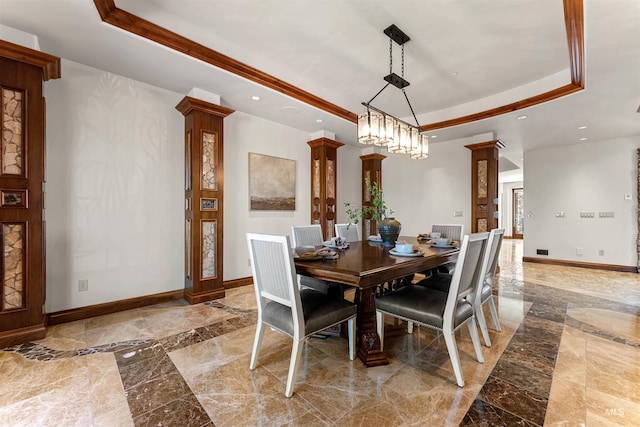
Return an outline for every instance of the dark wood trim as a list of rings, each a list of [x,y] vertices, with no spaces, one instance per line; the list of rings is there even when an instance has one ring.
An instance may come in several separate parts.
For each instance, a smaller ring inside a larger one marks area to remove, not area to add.
[[[501,147],[499,143],[499,140],[493,140],[491,141],[490,141],[478,143],[473,144],[465,145],[465,148],[467,148],[471,150],[476,150],[490,148],[494,148],[498,149]]]
[[[38,67],[42,69],[43,80],[46,81],[52,79],[56,79],[61,77],[61,65],[59,57],[12,43],[4,40],[0,40],[0,56]]]
[[[527,262],[544,264],[562,266],[586,268],[613,271],[624,272],[639,273],[636,266],[630,266],[606,264],[593,263],[585,262],[562,260],[551,259],[531,257],[523,257],[523,262]]]
[[[46,334],[46,329],[43,323],[38,325],[23,328],[0,332],[0,349],[2,349],[14,345],[20,344],[45,338]]]
[[[248,277],[240,278],[236,279],[227,281],[224,282],[224,288],[227,289],[237,288],[247,286],[253,285],[253,277]]]
[[[209,301],[216,299],[225,298],[225,288],[199,292],[196,294],[193,293],[193,287],[184,289],[184,299],[190,304],[197,304]]]
[[[341,147],[345,145],[346,144],[327,138],[317,138],[319,139],[312,140],[307,142],[307,143],[311,148],[327,146],[328,147],[336,149]]]
[[[236,111],[235,110],[201,100],[193,97],[185,96],[175,108],[185,116],[194,110],[199,111],[223,118]]]
[[[289,96],[334,115],[355,123],[357,122],[357,115],[347,110],[273,76],[218,52],[130,13],[118,8],[113,0],[93,0],[103,21],[128,32],[135,34],[212,65]]]
[[[85,319],[102,315],[110,314],[136,308],[177,300],[183,298],[184,290],[179,290],[145,296],[110,302],[88,306],[65,310],[46,314],[48,326],[74,321]]]
[[[365,155],[360,156],[361,161],[375,160],[379,160],[381,161],[385,159],[387,157],[386,156],[381,154],[375,153],[371,154]]]
[[[121,29],[148,39],[172,49],[220,68],[277,91],[305,103],[356,124],[358,115],[270,75],[161,27],[118,8],[113,0],[94,0],[95,5],[103,21]],[[420,126],[421,131],[428,131],[455,126],[489,118],[519,110],[543,103],[583,90],[585,86],[584,79],[584,25],[583,0],[563,0],[565,24],[568,43],[571,83],[544,93],[512,103],[477,113],[443,121],[427,124]]]

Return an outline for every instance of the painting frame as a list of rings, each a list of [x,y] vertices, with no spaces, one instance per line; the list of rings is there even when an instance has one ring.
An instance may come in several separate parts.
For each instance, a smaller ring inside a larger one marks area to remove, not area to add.
[[[296,160],[288,159],[256,153],[248,152],[248,158],[249,192],[249,205],[250,211],[296,211]]]

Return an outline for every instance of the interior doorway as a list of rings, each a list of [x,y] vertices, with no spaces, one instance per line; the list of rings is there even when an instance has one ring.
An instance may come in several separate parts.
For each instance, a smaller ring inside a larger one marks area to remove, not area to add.
[[[524,231],[524,188],[513,188],[512,191],[513,222],[512,223],[512,238],[517,239],[523,239]]]

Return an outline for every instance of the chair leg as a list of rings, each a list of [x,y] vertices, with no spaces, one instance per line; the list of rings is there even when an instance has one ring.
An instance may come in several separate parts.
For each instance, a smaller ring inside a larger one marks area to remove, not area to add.
[[[407,324],[408,330],[408,334],[412,334],[413,332],[414,326],[414,322],[410,321],[408,321],[408,326]]]
[[[349,358],[350,360],[354,360],[355,356],[355,333],[356,323],[356,319],[355,317],[353,318],[348,320],[348,330],[349,352]]]
[[[259,319],[256,329],[250,364],[250,370],[254,370],[256,368],[259,350],[261,345],[262,340],[265,328],[265,324]]]
[[[285,393],[285,397],[291,397],[293,392],[293,387],[295,383],[295,379],[301,358],[302,352],[303,347],[305,342],[304,338],[300,340],[293,339],[293,344],[290,363]]]
[[[486,346],[491,348],[491,343],[486,322],[481,303],[474,307],[476,315],[478,324],[482,333],[483,338]]]
[[[459,387],[464,387],[464,381],[461,369],[461,366],[454,333],[452,332],[443,332],[443,334],[447,348],[453,368],[456,377],[457,383]]]
[[[492,296],[487,300],[493,320],[495,328],[498,332],[501,332],[501,329],[498,315],[496,307]]]
[[[376,311],[377,332],[380,340],[381,351],[382,350],[384,349],[384,315],[382,312]]]
[[[475,317],[471,317],[467,322],[467,323],[473,344],[476,354],[478,362],[483,364],[484,360],[476,325]]]

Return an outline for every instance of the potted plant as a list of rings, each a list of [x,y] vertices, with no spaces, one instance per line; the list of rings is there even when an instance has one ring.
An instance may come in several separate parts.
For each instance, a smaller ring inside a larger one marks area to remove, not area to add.
[[[365,178],[365,187],[371,197],[371,206],[354,206],[349,202],[345,202],[345,212],[349,219],[351,224],[356,224],[361,220],[367,218],[377,221],[378,225],[378,232],[385,246],[394,246],[401,229],[401,224],[392,217],[394,211],[388,208],[383,196],[383,190],[376,182],[372,183],[369,178]]]

